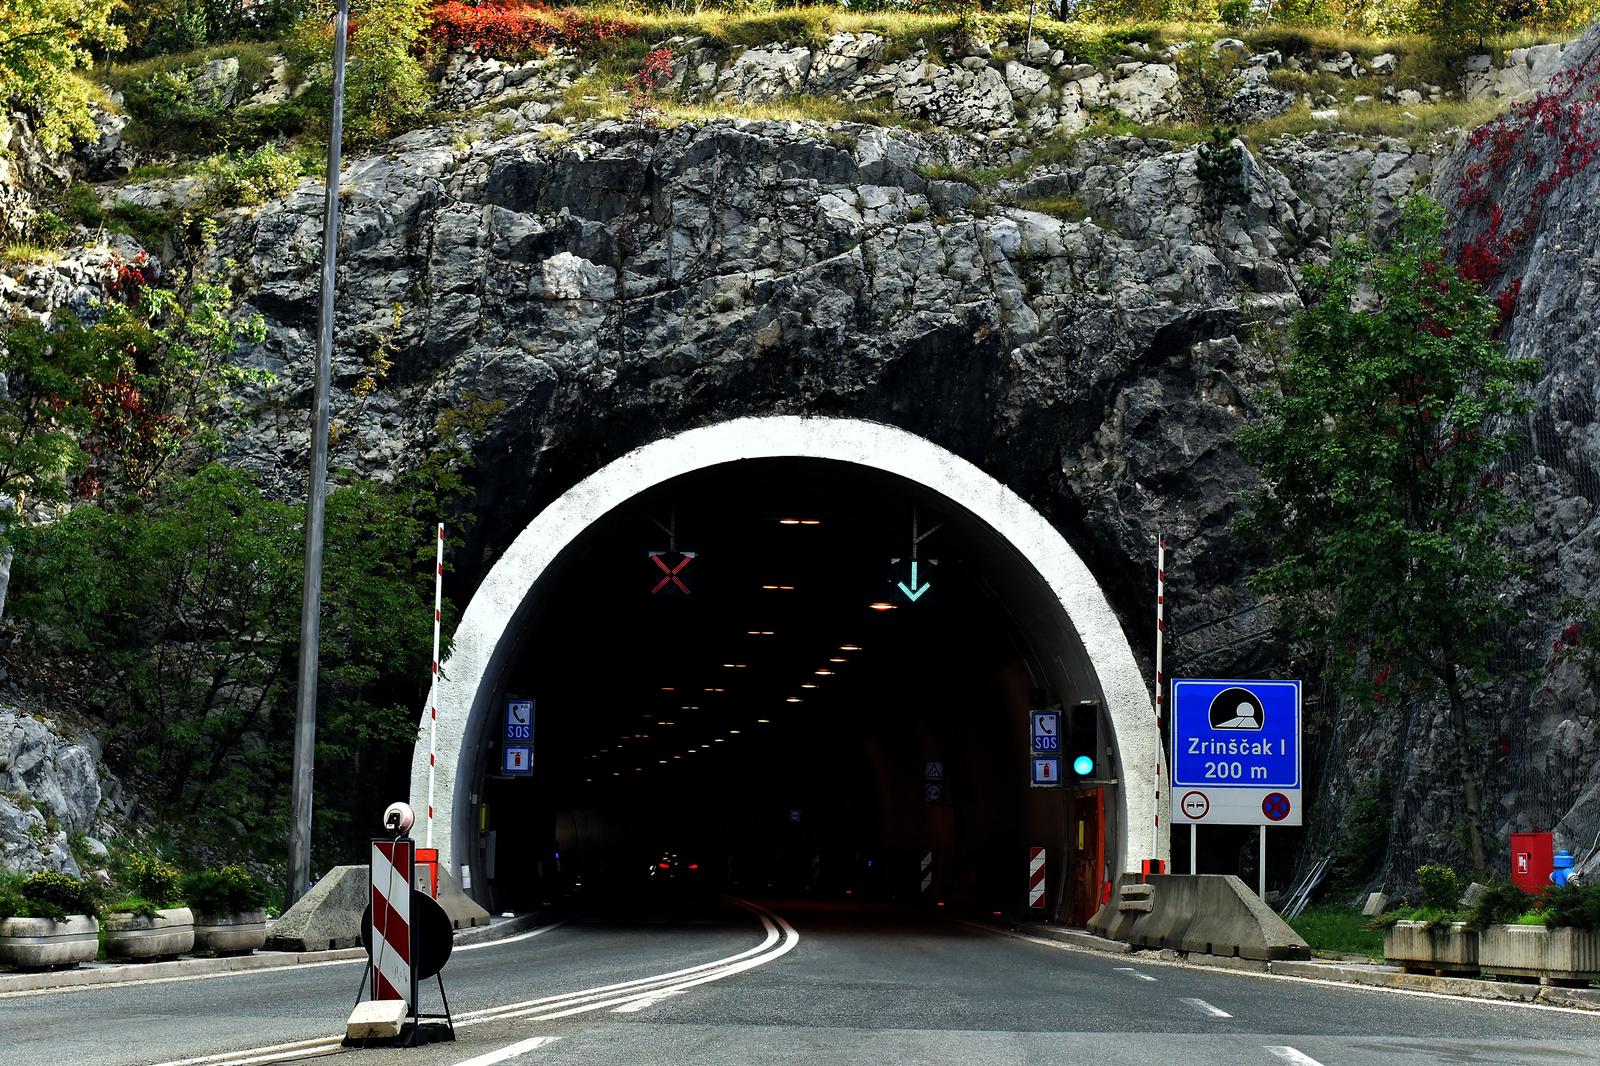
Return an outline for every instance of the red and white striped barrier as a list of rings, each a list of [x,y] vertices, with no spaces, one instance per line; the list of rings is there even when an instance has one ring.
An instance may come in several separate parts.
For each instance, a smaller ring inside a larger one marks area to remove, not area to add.
[[[371,984],[373,998],[377,1000],[401,1000],[414,1006],[415,982],[412,964],[414,940],[412,933],[411,897],[415,846],[412,840],[403,838],[398,840],[373,840],[371,859],[371,896],[372,918]]]
[[[1030,909],[1041,909],[1045,908],[1046,849],[1039,847],[1031,847],[1029,858],[1029,878],[1028,905]]]

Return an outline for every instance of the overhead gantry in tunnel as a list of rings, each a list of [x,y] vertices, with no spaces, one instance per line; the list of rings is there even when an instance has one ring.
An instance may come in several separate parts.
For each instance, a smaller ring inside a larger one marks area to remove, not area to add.
[[[540,513],[493,567],[465,612],[441,679],[431,832],[443,863],[474,896],[500,910],[527,904],[575,879],[625,881],[665,851],[677,854],[709,882],[748,892],[806,890],[1019,911],[1024,904],[1026,849],[1044,845],[1053,857],[1045,906],[1055,916],[1083,919],[1117,873],[1167,854],[1159,745],[1151,701],[1121,628],[1090,572],[1043,517],[983,471],[918,437],[879,423],[776,417],[738,420],[660,440],[618,459],[574,487]],[[1094,708],[1098,739],[1092,771],[1056,790],[1031,787],[1030,708]],[[413,799],[425,811],[430,788],[427,717],[413,767]],[[532,737],[507,739],[507,705],[532,701]],[[918,569],[912,596],[905,589],[915,534]],[[516,764],[529,747],[533,773]]]

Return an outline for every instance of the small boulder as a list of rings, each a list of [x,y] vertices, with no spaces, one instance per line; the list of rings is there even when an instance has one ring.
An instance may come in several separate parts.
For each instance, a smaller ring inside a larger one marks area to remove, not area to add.
[[[1374,892],[1369,894],[1364,904],[1362,911],[1363,916],[1371,917],[1383,914],[1388,905],[1389,898],[1384,892]]]

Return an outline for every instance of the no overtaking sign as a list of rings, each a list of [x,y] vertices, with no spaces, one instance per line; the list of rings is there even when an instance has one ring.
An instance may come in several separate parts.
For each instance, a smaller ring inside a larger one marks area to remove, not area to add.
[[[1175,824],[1301,825],[1301,683],[1294,681],[1174,680],[1172,688],[1172,741],[1171,776],[1172,816]]]

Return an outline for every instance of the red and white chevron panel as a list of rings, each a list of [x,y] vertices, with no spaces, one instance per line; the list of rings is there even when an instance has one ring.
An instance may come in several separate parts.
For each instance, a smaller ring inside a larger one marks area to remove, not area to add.
[[[1028,905],[1032,909],[1044,909],[1046,862],[1046,849],[1039,847],[1030,847]]]
[[[409,1004],[413,995],[411,914],[410,901],[414,860],[414,842],[407,839],[397,841],[373,840],[371,860],[372,948],[371,955],[371,985],[375,1000],[403,1000]]]

